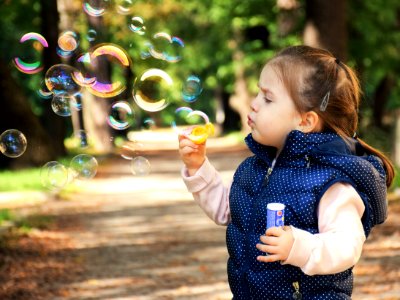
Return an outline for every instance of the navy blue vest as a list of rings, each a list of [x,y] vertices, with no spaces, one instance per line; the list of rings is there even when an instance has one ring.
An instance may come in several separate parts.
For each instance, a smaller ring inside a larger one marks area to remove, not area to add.
[[[246,143],[255,155],[246,159],[235,172],[230,194],[230,208],[232,220],[227,229],[227,245],[229,254],[228,269],[229,284],[235,300],[242,299],[293,299],[294,288],[292,282],[299,282],[302,299],[350,299],[353,287],[352,269],[332,275],[305,275],[299,268],[289,265],[283,265],[278,262],[270,263],[257,262],[256,257],[265,254],[256,248],[260,236],[266,233],[266,208],[268,203],[276,202],[285,203],[285,225],[291,225],[314,234],[318,232],[317,206],[324,192],[335,182],[345,182],[350,184],[358,191],[366,207],[362,220],[366,237],[374,225],[382,223],[387,216],[385,173],[381,162],[377,157],[364,153],[363,149],[356,140],[352,139],[346,142],[335,133],[315,133],[305,134],[299,131],[292,131],[288,136],[285,146],[278,158],[273,171],[266,181],[267,171],[276,152],[274,148],[261,145],[254,141],[250,134],[246,139]]]

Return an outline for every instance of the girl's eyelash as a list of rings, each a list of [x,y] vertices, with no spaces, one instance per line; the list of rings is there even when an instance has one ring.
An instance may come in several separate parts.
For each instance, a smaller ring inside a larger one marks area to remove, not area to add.
[[[273,101],[271,100],[266,97],[264,97],[265,102],[269,102],[268,103]]]

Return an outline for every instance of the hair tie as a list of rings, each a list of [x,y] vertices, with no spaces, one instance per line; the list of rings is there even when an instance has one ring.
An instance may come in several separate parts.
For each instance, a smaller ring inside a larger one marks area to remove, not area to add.
[[[337,58],[335,58],[335,63],[339,65],[341,61]]]

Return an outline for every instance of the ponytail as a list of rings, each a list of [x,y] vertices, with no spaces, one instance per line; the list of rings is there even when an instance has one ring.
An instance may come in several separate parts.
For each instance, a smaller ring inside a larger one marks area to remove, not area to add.
[[[365,150],[369,153],[378,157],[382,161],[386,174],[386,186],[388,187],[392,184],[395,174],[394,167],[390,160],[380,151],[374,148],[368,144],[364,141],[357,137],[357,140]]]

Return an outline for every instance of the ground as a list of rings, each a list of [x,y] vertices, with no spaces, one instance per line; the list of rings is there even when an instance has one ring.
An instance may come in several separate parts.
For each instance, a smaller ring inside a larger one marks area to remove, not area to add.
[[[225,228],[210,221],[193,201],[180,178],[179,172],[181,165],[176,151],[152,151],[147,156],[153,169],[149,175],[142,177],[133,176],[130,171],[129,162],[119,157],[108,158],[101,161],[98,174],[95,179],[77,184],[77,190],[65,194],[49,193],[45,201],[32,205],[19,206],[18,211],[21,215],[32,216],[38,215],[50,217],[50,225],[41,226],[38,220],[38,228],[20,235],[3,233],[3,240],[0,246],[0,299],[30,299],[68,300],[77,299],[178,299],[223,300],[232,298],[227,282],[226,265]],[[400,200],[391,200],[388,221],[375,228],[364,248],[362,259],[354,269],[355,277],[354,299],[400,299],[400,229]],[[209,151],[210,159],[221,172],[226,182],[230,179],[236,166],[248,153],[246,149],[230,147],[228,151]]]

